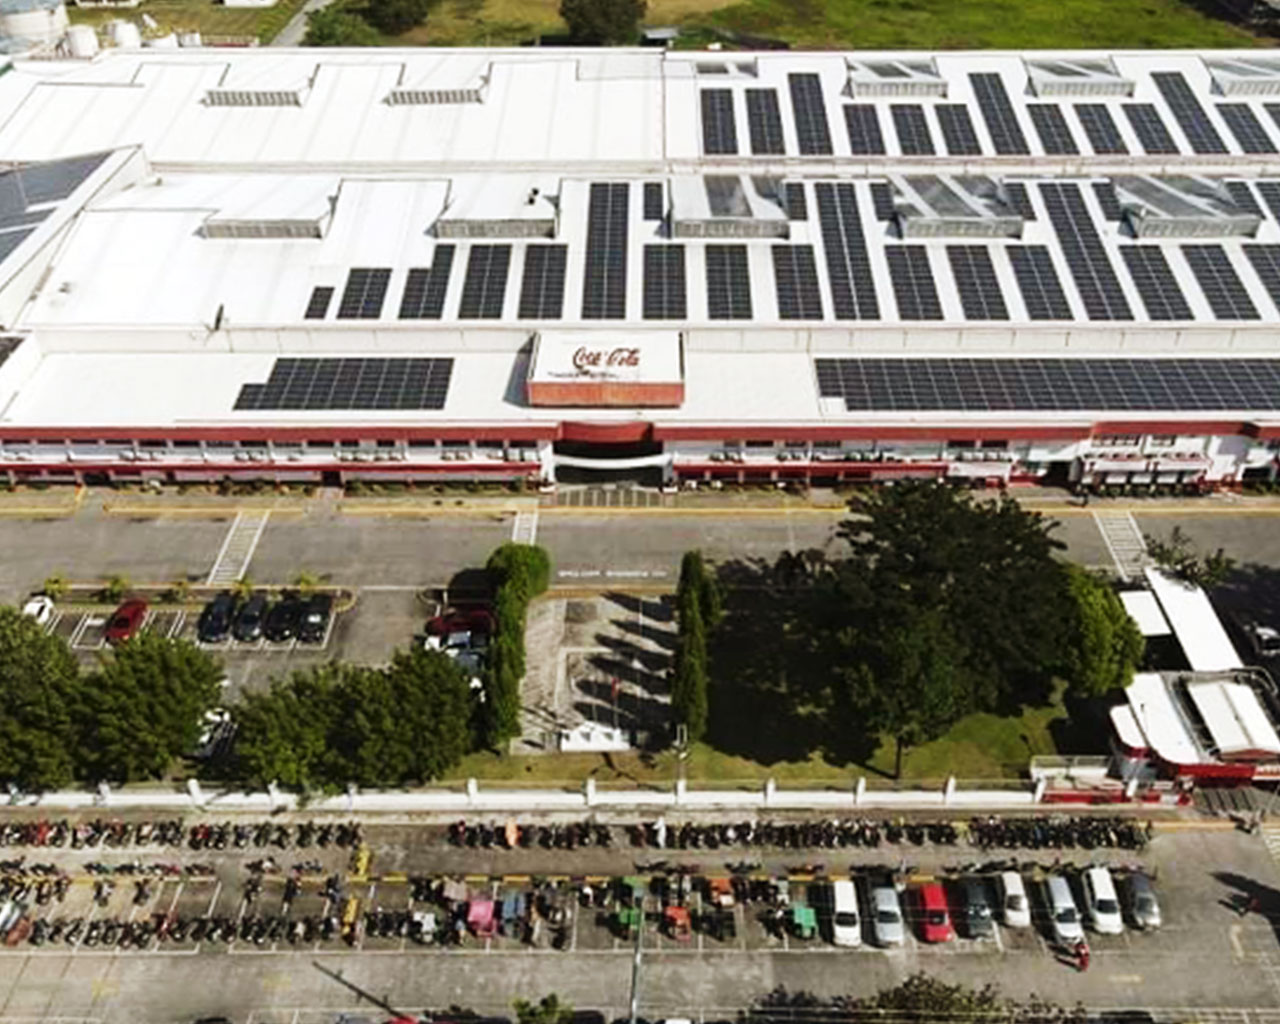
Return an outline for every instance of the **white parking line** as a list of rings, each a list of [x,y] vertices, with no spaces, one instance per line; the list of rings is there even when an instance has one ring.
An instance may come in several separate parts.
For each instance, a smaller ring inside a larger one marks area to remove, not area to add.
[[[173,621],[166,635],[168,639],[174,639],[178,636],[184,625],[186,620],[186,614],[185,610],[179,610],[175,616]]]

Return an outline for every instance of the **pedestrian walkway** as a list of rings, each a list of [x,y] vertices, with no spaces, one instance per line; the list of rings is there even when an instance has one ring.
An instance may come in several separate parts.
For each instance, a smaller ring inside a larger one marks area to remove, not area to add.
[[[536,543],[538,520],[538,513],[536,509],[518,511],[513,522],[512,542],[531,545]]]
[[[1124,582],[1140,576],[1143,568],[1149,561],[1145,540],[1131,512],[1124,510],[1095,510],[1092,515],[1115,565],[1120,579]]]
[[[1262,825],[1261,832],[1263,840],[1271,857],[1280,865],[1280,825],[1276,824]]]
[[[670,504],[659,490],[639,487],[619,487],[606,485],[565,488],[559,489],[555,496],[556,505],[563,507],[630,508],[663,507]]]
[[[207,585],[227,585],[238,581],[243,578],[270,516],[270,510],[238,511],[228,532],[207,580]]]

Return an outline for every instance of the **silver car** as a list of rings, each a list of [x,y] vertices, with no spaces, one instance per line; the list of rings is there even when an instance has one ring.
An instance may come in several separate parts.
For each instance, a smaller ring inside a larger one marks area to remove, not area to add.
[[[1142,872],[1133,872],[1128,876],[1127,885],[1130,911],[1134,922],[1140,929],[1157,929],[1161,927],[1162,921],[1161,910],[1154,890],[1154,886],[1149,876]]]
[[[871,889],[869,898],[870,908],[869,914],[874,941],[881,946],[897,946],[905,943],[905,926],[897,892],[892,886],[879,886]]]

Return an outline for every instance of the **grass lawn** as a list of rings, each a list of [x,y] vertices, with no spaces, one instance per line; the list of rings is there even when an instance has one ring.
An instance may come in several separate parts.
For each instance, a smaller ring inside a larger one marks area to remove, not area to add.
[[[1188,47],[1202,48],[1262,45],[1263,41],[1240,28],[1204,15],[1186,0],[737,0],[649,0],[646,25],[679,24],[690,34],[684,45],[705,45],[712,27],[782,40],[796,47],[842,49],[1009,49],[1090,47],[1113,48]],[[560,34],[565,28],[558,15],[559,0],[439,0],[425,24],[396,39],[396,43],[419,45],[518,45],[543,34]]]
[[[143,33],[147,35],[189,31],[196,31],[207,37],[227,36],[256,37],[264,44],[270,41],[302,6],[305,0],[279,0],[271,9],[231,8],[206,0],[146,0],[137,9],[128,10],[67,8],[70,21],[98,26],[121,18],[133,21],[141,28],[140,15],[145,12],[155,19],[161,30],[157,33]]]

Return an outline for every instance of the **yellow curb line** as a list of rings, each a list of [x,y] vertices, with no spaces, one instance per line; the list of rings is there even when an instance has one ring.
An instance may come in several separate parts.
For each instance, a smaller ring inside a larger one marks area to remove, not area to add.
[[[516,514],[527,509],[505,506],[482,507],[478,506],[465,506],[413,507],[399,506],[380,508],[376,506],[353,506],[340,504],[336,510],[339,515],[358,516],[396,516],[410,518],[429,518],[439,516],[491,516],[499,518]],[[532,511],[537,507],[531,505],[526,511]]]
[[[539,514],[588,515],[713,516],[723,517],[744,516],[820,515],[825,516],[849,515],[846,507],[825,507],[805,506],[793,508],[765,508],[757,507],[735,508],[699,508],[624,506],[550,506],[539,509]]]
[[[163,506],[137,506],[115,505],[104,503],[102,507],[103,514],[136,518],[174,516],[187,516],[224,519],[243,512],[268,512],[274,515],[301,516],[306,514],[307,509],[287,506],[230,505],[223,507]]]

